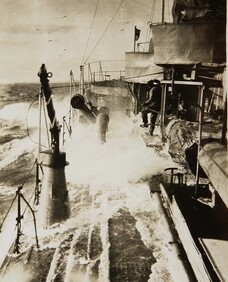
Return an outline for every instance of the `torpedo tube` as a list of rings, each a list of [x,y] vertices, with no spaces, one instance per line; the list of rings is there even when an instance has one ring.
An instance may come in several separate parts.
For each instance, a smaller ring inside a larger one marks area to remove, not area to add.
[[[71,99],[71,106],[75,109],[76,109],[80,110],[81,114],[85,117],[87,121],[91,123],[95,123],[96,121],[96,113],[95,113],[91,110],[90,110],[85,102],[85,101],[84,97],[80,94],[75,94]]]
[[[78,109],[88,122],[92,123],[92,124],[96,123],[97,131],[97,137],[98,141],[102,144],[106,143],[106,134],[108,130],[108,126],[110,118],[109,117],[110,108],[106,106],[102,106],[99,110],[94,106],[90,103],[90,109],[87,105],[83,96],[79,94],[77,94],[72,97],[71,101],[71,105],[74,109]]]
[[[66,220],[70,215],[70,209],[69,200],[66,182],[65,171],[65,167],[68,163],[66,161],[66,156],[65,152],[60,152],[59,147],[59,141],[60,127],[56,118],[55,112],[51,95],[53,91],[51,91],[48,78],[52,77],[52,74],[47,72],[45,65],[43,63],[38,74],[40,78],[41,86],[41,91],[45,97],[46,105],[48,116],[50,120],[51,126],[50,130],[51,136],[51,148],[47,150],[39,152],[39,162],[43,164],[43,171],[44,175],[42,185],[42,190],[40,200],[40,206],[38,214],[38,222],[43,228],[47,228],[53,224],[60,223]]]
[[[99,110],[99,112],[97,118],[97,123],[96,121],[97,127],[97,135],[98,141],[102,144],[106,143],[106,134],[108,130],[108,126],[110,118],[109,117],[109,107],[105,106],[102,106]]]

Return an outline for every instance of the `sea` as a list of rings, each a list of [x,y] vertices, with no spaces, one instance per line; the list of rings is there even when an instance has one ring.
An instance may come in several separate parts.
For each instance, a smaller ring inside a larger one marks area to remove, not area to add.
[[[39,149],[44,150],[48,148],[49,123],[44,104],[39,103],[41,89],[39,83],[0,84],[0,226],[1,230],[0,235],[0,281],[8,282],[53,281],[91,282],[98,281],[104,282],[169,281],[192,281],[184,266],[185,257],[178,249],[178,240],[174,233],[163,207],[159,194],[151,191],[158,189],[165,168],[175,166],[167,151],[166,145],[162,143],[158,135],[151,140],[152,146],[147,146],[142,137],[145,129],[140,128],[141,116],[111,109],[109,125],[105,144],[99,144],[94,124],[80,123],[80,114],[70,108],[70,99],[78,90],[74,93],[67,83],[51,84],[53,102],[58,122],[61,126],[60,139],[60,150],[66,152],[66,159],[69,164],[65,169],[66,181],[70,205],[70,215],[67,220],[44,229],[37,223],[38,248],[35,238],[34,219],[27,202],[36,215],[39,205],[35,199],[36,171]],[[17,241],[18,194],[21,193],[22,233]],[[19,251],[14,252],[16,243]],[[73,129],[70,135],[69,128]]]

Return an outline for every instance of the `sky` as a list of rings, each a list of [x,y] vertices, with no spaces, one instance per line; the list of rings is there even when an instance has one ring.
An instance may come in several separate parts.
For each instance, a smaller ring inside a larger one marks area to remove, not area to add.
[[[138,42],[143,42],[147,41],[150,34],[148,21],[161,22],[161,0],[42,0],[0,0],[0,83],[31,82],[39,82],[37,75],[38,70],[42,63],[46,64],[48,71],[53,73],[52,82],[65,82],[70,80],[70,70],[73,71],[75,80],[79,80],[80,74],[80,65],[83,63],[89,63],[97,61],[103,61],[122,60],[118,63],[120,69],[124,70],[124,64],[125,52],[133,51],[134,47],[134,26],[141,30],[140,38]],[[112,70],[107,63],[103,63],[106,64],[103,68]],[[166,9],[170,8],[170,0],[165,1],[169,4]],[[166,21],[171,21],[169,15]]]

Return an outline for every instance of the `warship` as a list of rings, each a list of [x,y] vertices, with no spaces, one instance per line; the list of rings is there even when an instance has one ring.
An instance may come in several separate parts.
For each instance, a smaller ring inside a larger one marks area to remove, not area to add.
[[[141,52],[135,48],[141,31],[134,27],[134,52],[125,52],[125,70],[119,71],[118,79],[111,79],[112,73],[102,69],[100,61],[98,73],[92,72],[90,64],[80,66],[81,73],[80,82],[75,84],[74,73],[70,70],[69,98],[67,102],[69,110],[60,124],[57,117],[51,82],[52,74],[43,63],[38,73],[40,84],[38,114],[39,118],[37,153],[33,167],[35,180],[34,203],[27,199],[24,192],[24,183],[17,188],[15,196],[2,220],[0,238],[1,253],[0,260],[0,276],[2,281],[201,281],[226,281],[228,277],[226,264],[228,240],[227,223],[227,104],[226,81],[226,2],[175,0],[172,7],[173,23],[167,23],[164,18],[165,0],[161,4],[162,23],[150,23],[151,38],[147,44],[147,51]],[[147,81],[159,78],[162,90],[161,107],[155,125],[149,124],[149,134],[139,126],[141,106],[147,98]],[[150,134],[150,126],[155,126],[154,135]],[[88,67],[88,82],[83,76]],[[107,155],[110,154],[111,163],[110,169]],[[112,133],[118,142],[112,142]],[[124,134],[122,139],[120,133],[122,127]],[[120,158],[118,151],[120,147],[122,151]],[[142,173],[143,165],[147,171]],[[113,123],[117,116],[118,123]]]

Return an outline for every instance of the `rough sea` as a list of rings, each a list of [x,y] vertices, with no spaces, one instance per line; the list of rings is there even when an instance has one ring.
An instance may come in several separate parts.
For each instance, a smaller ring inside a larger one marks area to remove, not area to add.
[[[39,244],[39,251],[35,243],[33,219],[26,204],[22,203],[22,210],[24,215],[20,240],[20,254],[13,253],[13,248],[16,236],[17,194],[18,187],[22,187],[21,192],[36,213],[40,207],[34,203],[35,173],[39,136],[38,132],[39,118],[38,98],[40,91],[40,84],[13,84],[11,85],[0,85],[0,223],[1,230],[0,237],[0,281],[8,282],[53,281],[92,282],[96,281],[107,282],[181,281],[191,281],[183,266],[183,261],[177,248],[178,243],[169,226],[166,215],[162,207],[158,193],[151,193],[150,189],[158,187],[164,169],[174,165],[167,152],[167,148],[161,144],[159,137],[155,136],[153,142],[159,146],[147,147],[142,137],[143,130],[139,126],[142,119],[138,116],[128,116],[123,112],[115,111],[111,112],[106,144],[100,144],[96,138],[96,130],[93,125],[86,125],[80,124],[77,118],[77,113],[72,120],[72,133],[71,137],[66,129],[64,136],[64,145],[61,131],[61,151],[66,151],[66,159],[70,164],[65,168],[67,187],[69,194],[71,214],[70,218],[45,230],[38,225],[37,229]],[[53,101],[59,123],[63,125],[63,116],[68,121],[70,106],[70,98],[69,87],[53,88]],[[47,149],[45,122],[43,117],[42,122],[42,148]],[[65,85],[50,84],[56,87]],[[4,261],[6,253],[8,259]]]

